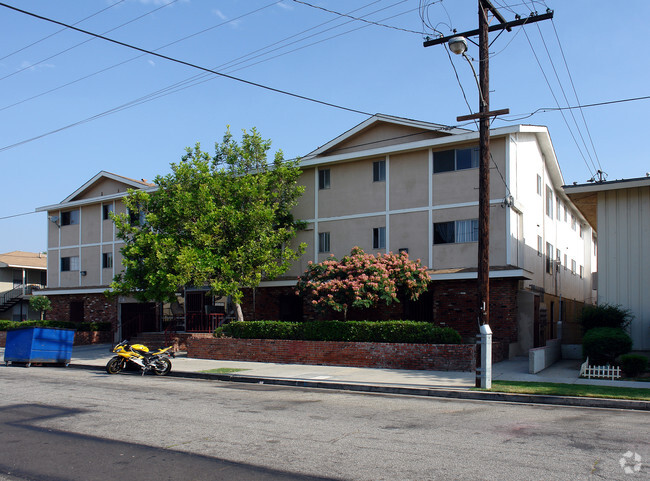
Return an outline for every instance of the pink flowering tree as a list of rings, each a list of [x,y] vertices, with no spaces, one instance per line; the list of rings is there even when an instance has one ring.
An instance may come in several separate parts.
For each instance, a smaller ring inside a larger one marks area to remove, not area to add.
[[[419,260],[411,262],[407,253],[395,254],[366,254],[360,247],[354,247],[349,255],[338,260],[333,257],[320,263],[309,263],[309,267],[299,279],[296,292],[306,297],[317,310],[324,311],[332,309],[343,314],[346,321],[349,308],[370,308],[382,304],[389,305],[395,302],[400,302],[400,298],[415,300],[427,289],[429,278]]]

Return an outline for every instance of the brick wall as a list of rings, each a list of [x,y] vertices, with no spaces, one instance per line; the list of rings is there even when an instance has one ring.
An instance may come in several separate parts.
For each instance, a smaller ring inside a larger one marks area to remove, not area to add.
[[[226,338],[193,337],[187,340],[188,356],[194,358],[283,363],[366,367],[423,370],[473,371],[475,367],[475,345],[442,345],[420,344],[303,341],[287,340],[235,339]]]
[[[473,339],[478,332],[477,315],[477,286],[475,280],[461,280],[457,281],[442,281],[434,283],[433,290],[434,302],[433,300],[434,322],[454,328],[467,340]],[[517,342],[517,302],[518,280],[514,279],[490,279],[490,326],[493,332],[493,338],[495,342]]]
[[[51,320],[70,321],[70,302],[83,302],[84,322],[111,322],[113,332],[117,330],[118,326],[117,307],[117,298],[109,299],[105,295],[101,294],[84,294],[54,295],[48,296],[52,305],[52,309],[46,313],[46,319]]]

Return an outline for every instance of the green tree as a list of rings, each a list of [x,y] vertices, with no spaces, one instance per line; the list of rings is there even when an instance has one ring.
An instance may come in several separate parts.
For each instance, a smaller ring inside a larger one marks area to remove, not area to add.
[[[400,298],[415,300],[427,290],[429,279],[425,267],[421,266],[420,260],[410,261],[407,253],[378,255],[366,254],[360,247],[354,247],[349,256],[344,256],[340,261],[333,257],[320,263],[310,263],[308,268],[298,281],[297,293],[306,297],[317,310],[324,311],[329,308],[344,314],[344,320],[347,320],[347,313],[350,308],[371,308],[380,304],[389,305],[395,302],[400,302]]]
[[[40,319],[43,320],[44,318],[44,313],[52,309],[51,301],[48,297],[44,296],[32,296],[29,301],[29,305],[32,310],[40,312]]]
[[[235,142],[228,128],[222,143],[216,143],[214,157],[202,151],[198,142],[193,149],[188,148],[180,163],[171,165],[171,174],[155,178],[158,189],[152,192],[130,191],[125,200],[129,214],[113,215],[118,237],[126,242],[121,250],[125,271],[115,277],[111,285],[114,294],[129,294],[142,301],[176,301],[175,293],[183,286],[209,286],[211,294],[231,296],[237,307],[238,319],[243,319],[241,311],[242,288],[256,287],[264,279],[272,279],[285,272],[304,250],[302,243],[296,250],[288,245],[301,225],[290,213],[305,188],[297,184],[300,173],[297,161],[286,161],[279,150],[271,163],[266,160],[272,142],[264,140],[254,127],[250,132],[244,131],[241,145]]]

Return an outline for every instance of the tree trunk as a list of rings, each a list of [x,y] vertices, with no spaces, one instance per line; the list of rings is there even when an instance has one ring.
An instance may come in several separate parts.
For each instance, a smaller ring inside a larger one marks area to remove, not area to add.
[[[40,313],[40,319],[41,321],[44,320],[44,315],[45,311],[43,310],[41,310]]]
[[[238,303],[235,304],[236,308],[236,315],[237,321],[244,321],[243,313],[241,307],[242,306]]]

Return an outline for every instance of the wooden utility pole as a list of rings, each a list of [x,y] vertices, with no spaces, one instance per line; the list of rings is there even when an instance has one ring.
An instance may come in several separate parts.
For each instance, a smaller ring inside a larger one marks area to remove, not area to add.
[[[479,208],[478,219],[479,227],[478,250],[478,297],[477,316],[479,325],[489,324],[489,263],[490,191],[490,117],[509,113],[509,108],[490,112],[489,99],[489,31],[504,30],[510,31],[513,27],[548,19],[553,17],[553,13],[550,9],[543,15],[533,14],[529,17],[507,22],[494,6],[490,0],[478,0],[479,29],[434,39],[428,39],[423,43],[424,47],[441,44],[460,37],[479,36],[479,113],[457,117],[457,121],[479,119]],[[491,13],[500,23],[489,27],[487,16]]]

